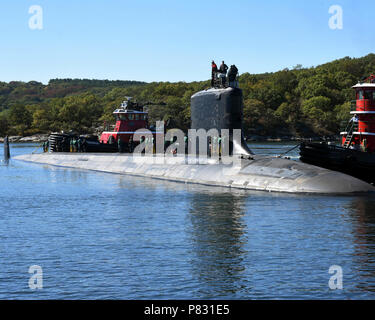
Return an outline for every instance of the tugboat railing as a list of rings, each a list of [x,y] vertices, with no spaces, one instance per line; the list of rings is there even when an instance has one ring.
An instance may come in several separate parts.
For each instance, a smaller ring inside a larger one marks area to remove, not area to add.
[[[214,79],[213,84],[215,88],[223,88],[227,87],[227,76],[222,73],[218,71],[214,73]]]
[[[354,123],[351,121],[349,121],[349,122],[346,126],[344,130],[341,130],[347,134],[351,134],[353,132],[354,128]]]
[[[239,82],[239,78],[238,73],[237,73],[234,81],[230,81],[228,75],[219,71],[218,71],[214,73],[213,86],[215,88],[222,88],[235,87],[239,87],[238,80]]]
[[[351,124],[350,128],[348,132],[350,133],[348,134],[352,134],[356,128],[357,130],[358,128],[358,123],[355,124],[354,122],[351,122]]]
[[[370,129],[365,128],[365,129],[359,127],[359,124],[357,123],[354,124],[351,120],[344,129],[344,126],[342,126],[341,134],[352,134],[352,133],[356,134],[361,133],[365,133],[372,132],[375,127],[375,120],[368,121],[364,121],[360,120],[361,124],[363,124],[368,125],[368,126]]]
[[[364,100],[352,100],[351,103],[351,112],[360,111],[375,111],[375,105],[374,100],[366,99],[362,99]],[[358,105],[358,101],[363,101],[363,105],[361,106]]]

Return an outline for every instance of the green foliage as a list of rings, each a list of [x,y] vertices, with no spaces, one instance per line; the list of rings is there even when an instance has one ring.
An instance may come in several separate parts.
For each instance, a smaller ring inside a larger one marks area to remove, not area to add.
[[[7,118],[4,114],[0,113],[0,136],[5,136],[8,131],[9,127],[9,124]]]
[[[302,114],[301,109],[298,103],[296,102],[283,102],[275,112],[276,117],[277,117],[286,124],[292,126],[302,119]]]
[[[92,95],[85,95],[81,96],[72,96],[65,99],[62,106],[59,111],[58,117],[62,123],[62,130],[88,131],[101,116],[103,112],[103,109],[100,102],[96,96]]]
[[[302,110],[308,117],[310,110],[314,109],[319,109],[322,111],[330,111],[331,107],[331,102],[330,98],[322,96],[316,96],[304,101],[302,104]]]
[[[30,128],[32,121],[32,113],[29,111],[27,107],[21,104],[16,104],[11,107],[8,114],[8,119],[9,123],[13,128],[13,133],[17,135],[25,135],[26,131]]]
[[[256,128],[260,120],[263,115],[266,108],[263,102],[260,101],[255,99],[248,99],[244,100],[244,111],[243,109],[244,116],[244,128],[247,132],[251,131],[252,128]]]
[[[114,123],[113,112],[128,95],[134,97],[140,102],[154,102],[159,104],[149,106],[150,125],[159,120],[171,119],[173,126],[186,130],[190,127],[190,97],[196,92],[209,88],[209,81],[186,83],[155,82],[147,84],[143,82],[77,79],[53,79],[46,85],[33,81],[27,83],[14,81],[8,83],[0,82],[0,136],[7,134],[16,134],[23,135],[39,132],[44,133],[63,130],[76,130],[82,132],[89,132],[104,122]],[[354,91],[351,87],[361,78],[375,72],[375,54],[370,54],[362,58],[354,59],[347,57],[312,68],[304,68],[299,64],[291,70],[287,69],[273,73],[255,74],[243,73],[239,80],[244,96],[244,124],[245,134],[270,135],[295,135],[306,136],[314,134],[318,135],[337,134],[341,124],[350,118],[350,101],[354,99]]]
[[[331,109],[332,108],[331,99],[327,97],[317,96],[304,101],[302,104],[302,111],[307,119],[307,125],[314,130],[315,128],[323,133],[329,133],[330,131],[334,131],[335,127],[334,126],[335,121],[335,117]]]
[[[334,112],[336,116],[336,123],[340,125],[340,127],[342,127],[346,126],[346,125],[352,116],[350,113],[351,109],[351,103],[349,102],[347,102],[343,104],[335,107]]]

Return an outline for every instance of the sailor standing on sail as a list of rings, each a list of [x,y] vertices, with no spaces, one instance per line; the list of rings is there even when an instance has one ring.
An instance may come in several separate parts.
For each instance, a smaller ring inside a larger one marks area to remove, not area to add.
[[[233,87],[238,87],[237,81],[236,80],[238,72],[238,70],[236,66],[232,64],[228,72],[228,76],[229,86],[235,88]]]
[[[216,75],[218,71],[218,69],[216,64],[213,60],[212,62],[212,70],[211,83],[211,87],[214,87]]]
[[[225,86],[226,82],[226,77],[228,69],[228,67],[223,60],[222,63],[220,66],[219,71],[221,74],[222,87],[223,86]]]

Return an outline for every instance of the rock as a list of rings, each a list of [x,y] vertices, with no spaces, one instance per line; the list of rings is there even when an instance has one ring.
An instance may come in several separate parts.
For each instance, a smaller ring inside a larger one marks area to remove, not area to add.
[[[29,143],[34,143],[43,142],[47,140],[49,135],[47,134],[39,134],[35,135],[21,138],[18,142]]]
[[[23,137],[21,136],[10,136],[9,138],[9,142],[12,143],[17,142]]]
[[[36,135],[24,137],[20,136],[10,136],[9,138],[9,142],[12,143],[40,143],[45,141],[48,140],[49,134],[36,134]],[[0,143],[3,143],[4,141],[4,137],[0,137]]]

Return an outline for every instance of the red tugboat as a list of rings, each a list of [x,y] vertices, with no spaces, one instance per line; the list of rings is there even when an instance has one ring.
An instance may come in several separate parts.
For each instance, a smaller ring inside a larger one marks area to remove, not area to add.
[[[148,121],[148,112],[144,111],[144,108],[139,106],[138,104],[133,103],[132,98],[128,97],[127,96],[127,100],[122,103],[119,109],[116,109],[113,113],[116,119],[116,123],[114,131],[105,131],[101,134],[100,139],[100,143],[107,144],[111,144],[118,143],[119,139],[124,143],[129,143],[129,140],[138,129],[144,129],[149,128]]]
[[[113,131],[109,131],[109,126],[106,127],[107,131],[105,131],[101,134],[99,140],[97,136],[79,136],[74,134],[56,133],[50,135],[49,142],[51,152],[132,152],[134,148],[139,142],[133,140],[133,136],[136,131],[140,129],[148,129],[144,132],[140,131],[136,133],[144,133],[145,135],[151,132],[156,142],[156,134],[160,134],[153,129],[148,123],[148,113],[144,106],[137,103],[130,97],[126,97],[126,100],[121,105],[119,109],[116,109],[113,113],[116,119],[116,124]],[[163,134],[164,132],[159,133]]]
[[[356,90],[356,100],[353,101],[351,110],[352,118],[344,131],[340,133],[342,137],[341,147],[325,143],[302,143],[300,147],[300,160],[303,162],[342,172],[346,173],[361,179],[370,183],[375,183],[375,75],[372,75],[363,81],[352,87]]]

